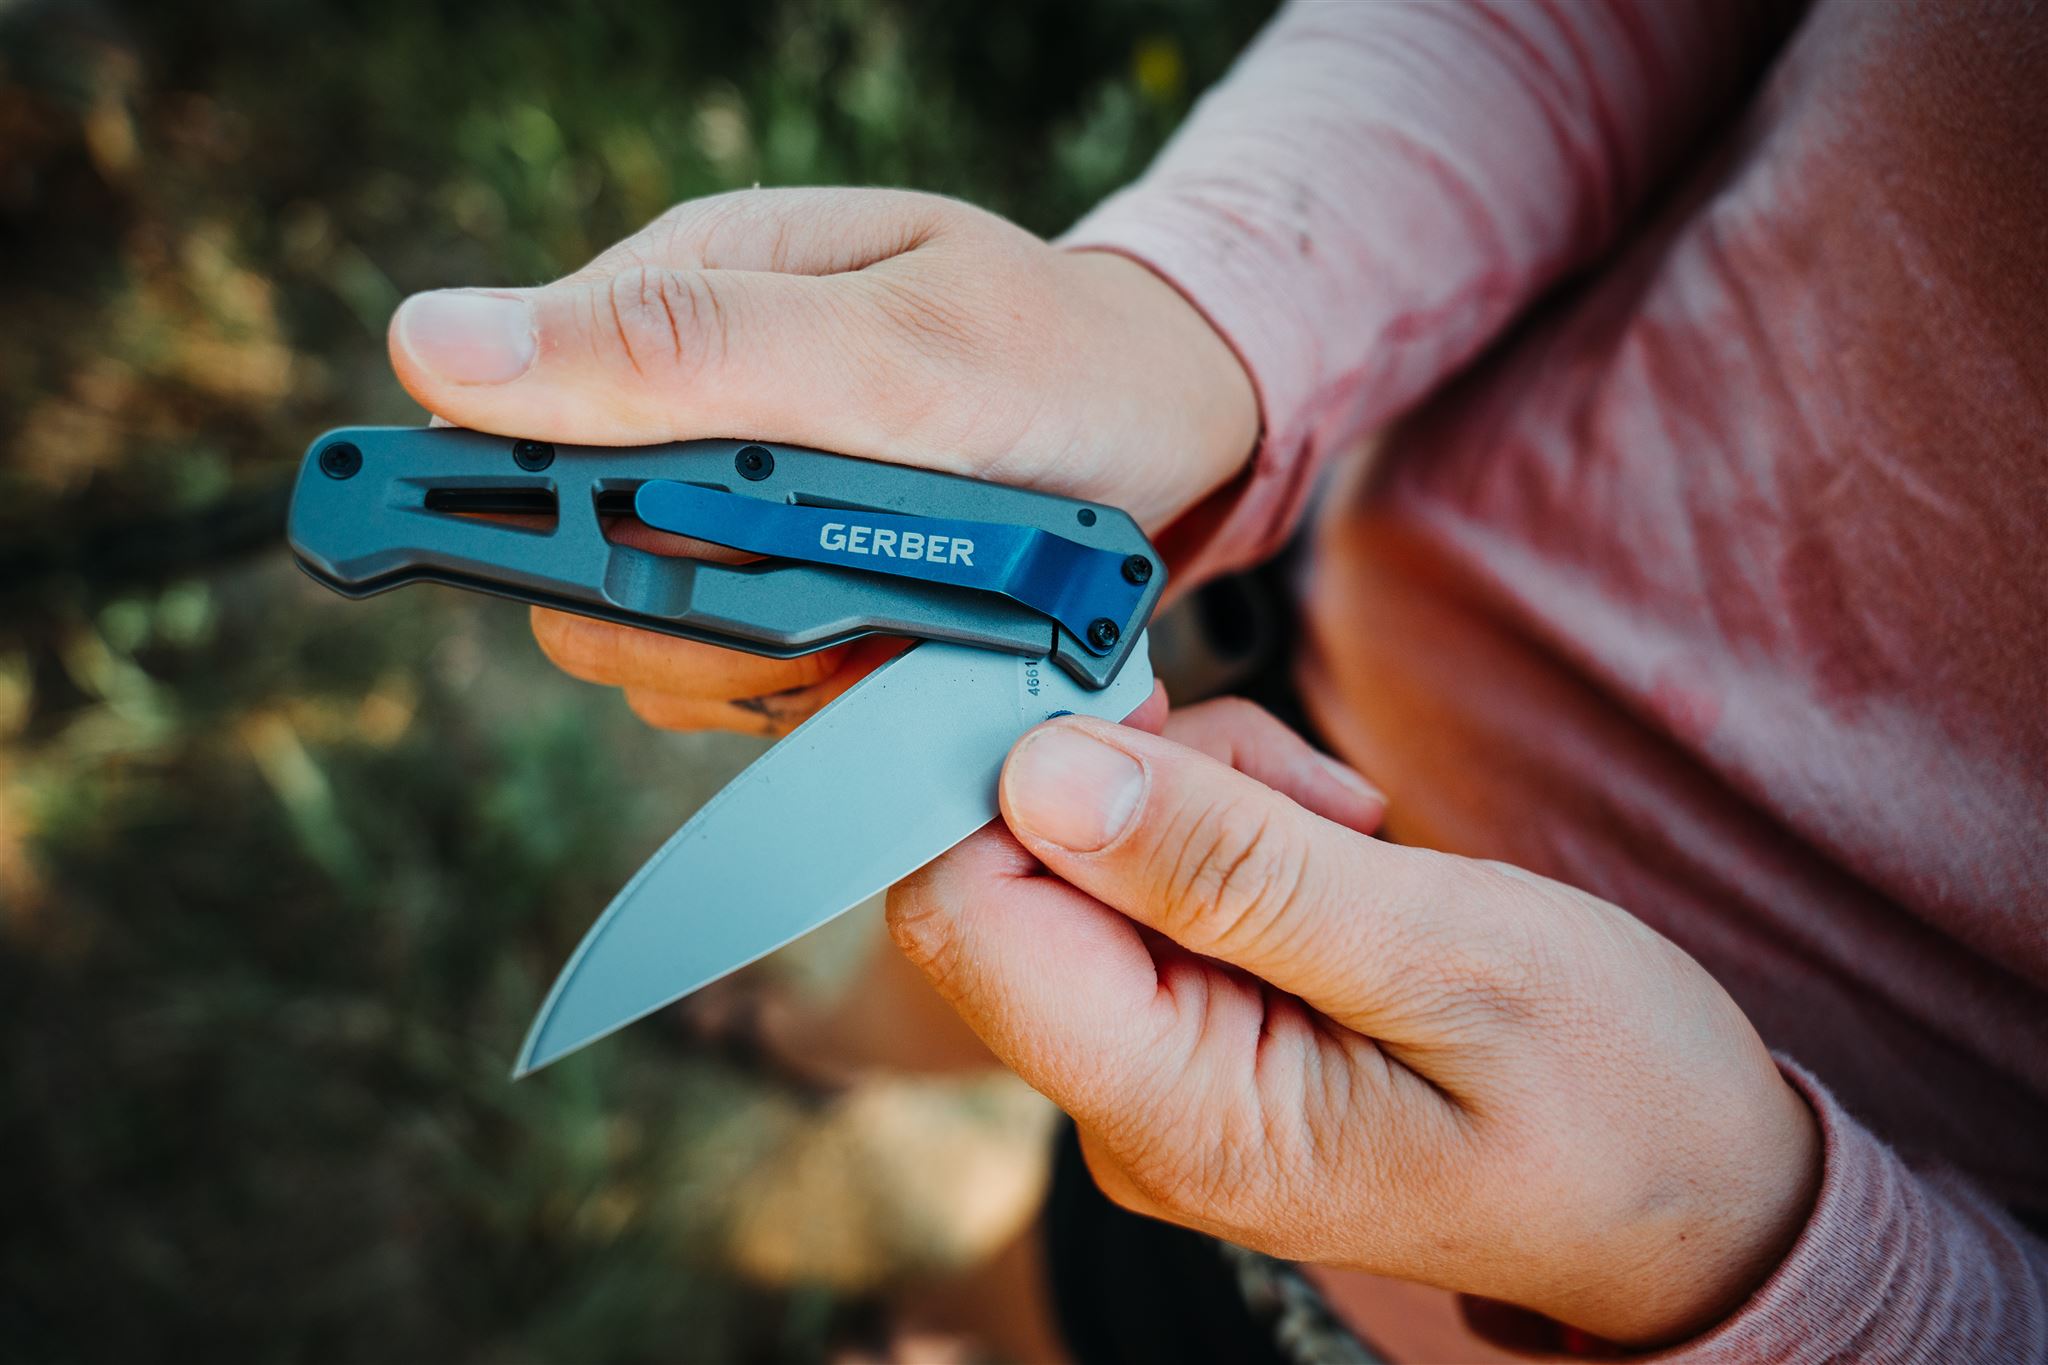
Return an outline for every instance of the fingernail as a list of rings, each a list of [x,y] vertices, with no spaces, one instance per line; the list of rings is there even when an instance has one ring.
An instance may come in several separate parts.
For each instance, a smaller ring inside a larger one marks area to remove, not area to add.
[[[531,304],[523,298],[470,290],[442,290],[412,296],[401,306],[396,329],[401,345],[417,363],[444,381],[465,384],[499,384],[516,378],[529,368],[537,349]]]
[[[1314,755],[1334,779],[1349,790],[1362,797],[1385,804],[1385,794],[1347,765],[1327,755],[1318,753]]]
[[[1005,767],[1004,782],[1010,816],[1021,832],[1079,853],[1103,848],[1120,834],[1136,812],[1144,786],[1144,772],[1138,763],[1122,751],[1073,726],[1056,724],[1036,730],[1020,743]]]

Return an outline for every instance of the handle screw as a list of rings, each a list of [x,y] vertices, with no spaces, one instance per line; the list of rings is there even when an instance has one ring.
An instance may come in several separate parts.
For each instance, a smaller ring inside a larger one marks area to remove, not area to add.
[[[1120,630],[1116,623],[1108,618],[1099,618],[1090,625],[1088,632],[1088,641],[1092,647],[1100,651],[1106,651],[1114,647],[1120,638]]]
[[[356,445],[346,442],[336,442],[323,449],[319,457],[319,466],[324,474],[331,478],[343,480],[353,477],[360,470],[362,463],[361,452]]]
[[[522,439],[513,445],[513,457],[520,467],[530,472],[539,472],[549,467],[555,458],[555,448],[547,443]]]
[[[1132,555],[1125,560],[1122,568],[1123,574],[1127,581],[1135,585],[1142,585],[1150,581],[1153,573],[1153,565],[1149,559],[1141,555]]]
[[[757,445],[749,445],[738,452],[735,460],[736,468],[742,477],[750,481],[760,481],[772,474],[775,465],[772,453],[765,448]]]

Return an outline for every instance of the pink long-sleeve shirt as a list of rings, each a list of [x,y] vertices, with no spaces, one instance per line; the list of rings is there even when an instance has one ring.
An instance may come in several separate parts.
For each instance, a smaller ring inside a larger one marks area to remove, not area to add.
[[[1064,244],[1128,253],[1173,282],[1236,348],[1259,392],[1265,433],[1249,472],[1169,533],[1182,573],[1210,574],[1272,552],[1334,463],[1307,571],[1302,689],[1330,742],[1391,792],[1393,838],[1534,868],[1619,903],[1694,953],[1742,1004],[1819,1115],[1826,1147],[1820,1200],[1789,1258],[1728,1322],[1669,1353],[1670,1360],[2048,1361],[2048,638],[2048,18],[2021,3],[1820,0],[1801,11],[1716,0],[1534,0],[1494,4],[1298,3],[1281,14],[1142,180],[1081,222]],[[1371,459],[1328,460],[1384,432]]]

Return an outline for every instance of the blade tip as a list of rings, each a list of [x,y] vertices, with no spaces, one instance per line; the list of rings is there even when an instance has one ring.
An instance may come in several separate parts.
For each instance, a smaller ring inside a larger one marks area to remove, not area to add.
[[[511,1079],[516,1082],[545,1068],[588,1043],[592,1039],[583,1039],[565,1046],[549,1046],[546,1039],[545,1021],[539,1021],[523,1044],[515,1060],[511,1073]]]
[[[558,1052],[543,1056],[541,1052],[541,1041],[544,1030],[545,1018],[535,1019],[516,1056],[510,1072],[510,1079],[514,1082],[521,1080],[546,1066],[562,1054]]]

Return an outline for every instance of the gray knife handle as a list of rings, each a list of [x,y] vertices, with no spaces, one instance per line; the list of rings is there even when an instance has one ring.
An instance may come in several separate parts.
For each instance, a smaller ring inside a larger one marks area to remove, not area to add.
[[[774,443],[719,439],[645,447],[598,448],[526,442],[458,429],[369,427],[329,431],[309,447],[292,498],[287,537],[301,567],[344,596],[362,597],[415,581],[439,582],[773,657],[794,657],[873,633],[899,634],[1051,658],[1082,684],[1099,689],[1114,678],[1143,632],[1167,577],[1157,553],[1125,512],[1027,490]],[[1153,565],[1137,610],[1113,649],[1098,653],[1037,611],[991,593],[831,565],[778,560],[736,566],[656,554],[607,540],[604,520],[629,513],[637,487],[659,478],[774,502],[1032,526]],[[511,525],[462,512],[553,512],[551,528]]]

